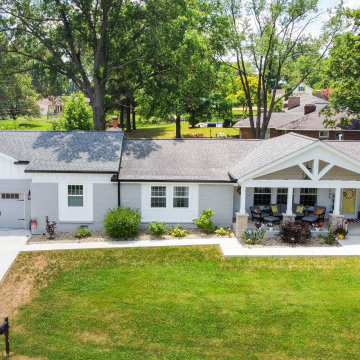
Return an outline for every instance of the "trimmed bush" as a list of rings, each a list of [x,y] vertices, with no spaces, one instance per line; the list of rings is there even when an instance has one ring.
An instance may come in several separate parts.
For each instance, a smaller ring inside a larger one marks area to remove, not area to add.
[[[215,224],[214,223],[211,219],[212,216],[214,216],[214,213],[211,208],[203,211],[201,215],[196,219],[194,221],[195,225],[206,233],[209,234],[215,232],[216,228]]]
[[[177,226],[170,228],[169,233],[171,236],[176,237],[184,237],[188,235],[189,233],[190,232],[183,227],[178,224]]]
[[[80,226],[78,226],[77,230],[78,231],[73,234],[75,238],[79,238],[78,239],[87,237],[91,236],[91,230],[90,232],[87,228]]]
[[[304,224],[302,223],[297,223],[289,221],[281,225],[279,235],[282,241],[288,243],[297,244],[301,244],[305,243],[310,239],[311,235],[310,229]]]
[[[108,211],[109,212],[105,215],[104,222],[104,227],[107,234],[111,237],[117,239],[126,239],[134,237],[139,233],[139,229],[141,221],[141,215],[140,211],[126,208],[119,207]]]
[[[226,229],[222,227],[217,229],[216,228],[215,233],[221,236],[230,236],[231,234],[231,232]]]
[[[148,230],[154,235],[160,236],[165,234],[167,232],[167,228],[164,224],[163,222],[151,222],[148,226]]]

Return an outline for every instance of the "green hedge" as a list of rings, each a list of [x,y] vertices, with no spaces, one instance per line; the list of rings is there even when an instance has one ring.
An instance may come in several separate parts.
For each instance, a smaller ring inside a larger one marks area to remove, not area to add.
[[[117,239],[127,239],[135,237],[139,232],[140,225],[141,221],[141,213],[137,210],[133,210],[129,208],[123,208],[119,207],[108,211],[109,212],[105,215],[104,222],[104,227],[107,234],[111,237]]]

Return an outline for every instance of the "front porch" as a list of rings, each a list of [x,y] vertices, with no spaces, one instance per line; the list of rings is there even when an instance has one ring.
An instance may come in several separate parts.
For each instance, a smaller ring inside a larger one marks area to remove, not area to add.
[[[346,188],[340,187],[332,188],[320,187],[326,184],[319,183],[310,188],[307,181],[307,187],[296,188],[294,187],[258,187],[242,186],[238,201],[239,205],[235,212],[235,228],[237,233],[242,232],[249,228],[254,228],[257,222],[273,224],[273,231],[268,231],[267,235],[271,235],[276,233],[280,223],[287,221],[296,221],[314,224],[322,222],[322,230],[325,234],[329,226],[335,227],[343,225],[343,219],[353,220],[357,219],[360,205],[360,184],[352,182],[345,184],[353,187]],[[360,234],[360,223],[349,223],[349,230],[354,233],[359,229]],[[314,228],[314,235],[319,234]],[[282,183],[286,183],[285,179]]]

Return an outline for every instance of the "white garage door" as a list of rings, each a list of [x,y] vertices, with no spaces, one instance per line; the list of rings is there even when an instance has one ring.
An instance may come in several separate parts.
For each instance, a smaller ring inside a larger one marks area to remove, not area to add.
[[[24,193],[11,192],[2,192],[0,189],[0,228],[6,228],[17,229],[25,227],[24,210]]]

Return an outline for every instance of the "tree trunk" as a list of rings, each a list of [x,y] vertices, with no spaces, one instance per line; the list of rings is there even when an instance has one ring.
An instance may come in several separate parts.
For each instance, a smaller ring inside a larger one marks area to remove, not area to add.
[[[125,111],[123,102],[121,102],[120,113],[120,127],[123,131],[124,129],[124,121]]]
[[[104,104],[105,90],[104,86],[100,85],[100,81],[95,78],[94,81],[94,91],[92,101],[93,114],[94,130],[97,131],[105,130],[105,111]]]
[[[180,139],[181,137],[181,119],[180,115],[177,114],[176,117],[176,138]]]
[[[136,103],[135,105],[135,100],[132,100],[132,106],[131,110],[132,114],[132,124],[133,130],[136,130],[136,116],[135,109]]]
[[[126,101],[126,131],[131,132],[131,102],[130,98],[127,98]]]

